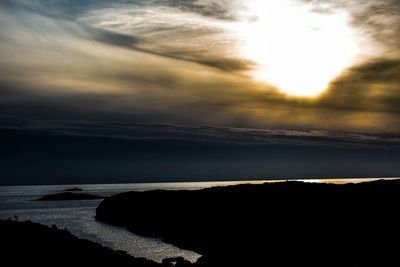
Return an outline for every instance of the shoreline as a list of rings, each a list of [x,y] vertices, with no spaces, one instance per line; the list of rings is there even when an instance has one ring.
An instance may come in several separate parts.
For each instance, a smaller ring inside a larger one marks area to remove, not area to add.
[[[29,221],[4,220],[0,220],[0,231],[1,237],[0,242],[2,249],[2,260],[5,262],[11,262],[15,265],[21,264],[28,266],[32,265],[53,266],[60,264],[73,266],[78,262],[90,266],[101,266],[108,265],[146,267],[161,267],[162,265],[147,259],[141,258],[136,258],[122,251],[116,251],[94,242],[74,236],[69,231],[60,229],[54,225],[51,227]]]
[[[296,264],[311,266],[320,266],[322,261],[326,266],[335,266],[344,261],[354,265],[369,266],[373,263],[397,262],[388,242],[400,236],[397,226],[399,221],[393,213],[399,200],[400,180],[379,180],[377,181],[342,185],[334,184],[294,182],[235,185],[224,187],[216,187],[190,191],[172,191],[160,190],[124,193],[111,197],[101,202],[97,208],[96,219],[104,222],[122,226],[137,234],[158,237],[180,248],[191,250],[203,255],[198,261],[198,266],[216,266],[221,265],[240,266],[251,263],[255,266],[272,265],[284,262],[283,266],[290,266]],[[337,245],[341,247],[340,255],[333,255]],[[311,245],[306,250],[304,240],[311,240]],[[296,261],[286,258],[286,254],[295,255]],[[323,258],[331,258],[331,263],[324,262]],[[315,255],[309,255],[310,250],[315,251]],[[228,255],[235,255],[234,260]]]

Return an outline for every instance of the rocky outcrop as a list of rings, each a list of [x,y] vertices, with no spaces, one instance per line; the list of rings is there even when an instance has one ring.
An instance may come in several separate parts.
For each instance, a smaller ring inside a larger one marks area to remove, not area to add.
[[[46,226],[30,222],[26,222],[6,221],[0,220],[0,233],[1,261],[5,264],[2,266],[101,266],[121,266],[144,267],[161,267],[161,265],[149,260],[141,258],[135,258],[121,251],[114,251],[110,249],[93,242],[75,237],[67,231],[58,229],[54,226],[50,228]]]
[[[106,199],[97,208],[96,219],[105,222],[127,227],[130,231],[140,234],[160,237],[182,248],[193,250],[203,255],[195,266],[240,266],[244,267],[259,266],[306,266],[310,267],[367,266],[400,266],[397,243],[400,238],[398,208],[400,201],[400,180],[340,185],[291,182],[257,185],[244,185],[212,188],[194,191],[155,191],[122,193]]]
[[[63,192],[61,193],[59,193],[47,195],[40,198],[35,201],[54,201],[73,200],[89,200],[104,199],[104,197],[96,195],[89,194],[83,193]]]
[[[74,188],[68,188],[61,191],[68,192],[82,192],[83,190],[83,189],[76,187],[72,187]]]

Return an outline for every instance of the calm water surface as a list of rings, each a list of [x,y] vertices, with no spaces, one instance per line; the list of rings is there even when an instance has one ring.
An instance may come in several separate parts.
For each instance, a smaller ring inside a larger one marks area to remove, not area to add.
[[[0,218],[5,219],[12,218],[17,215],[19,220],[29,220],[51,226],[54,224],[61,228],[66,228],[76,236],[94,241],[116,250],[123,250],[136,257],[144,257],[159,262],[164,258],[182,256],[191,261],[196,261],[200,255],[193,252],[179,249],[156,238],[149,238],[136,235],[120,227],[117,227],[95,221],[95,209],[101,200],[69,201],[31,201],[47,194],[56,193],[69,188],[76,187],[83,189],[85,193],[95,194],[105,196],[110,196],[118,193],[130,191],[144,191],[157,189],[172,190],[193,190],[216,186],[222,186],[246,183],[263,183],[272,181],[244,181],[236,182],[208,182],[174,183],[130,184],[105,184],[83,185],[57,185],[35,186],[8,186],[0,187]],[[343,180],[331,179],[329,180],[306,180],[310,182],[318,182],[341,183],[365,181],[365,179],[347,179]]]

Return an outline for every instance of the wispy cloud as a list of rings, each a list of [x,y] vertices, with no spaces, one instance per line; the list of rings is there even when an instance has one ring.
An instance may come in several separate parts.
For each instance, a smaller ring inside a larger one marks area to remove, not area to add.
[[[282,145],[305,146],[355,148],[370,149],[377,148],[391,150],[400,150],[400,137],[398,132],[380,132],[376,131],[366,132],[350,132],[335,130],[329,130],[311,129],[305,130],[240,128],[234,127],[227,127],[207,125],[185,125],[166,123],[133,123],[98,121],[93,121],[32,120],[28,120],[15,117],[0,117],[1,125],[0,130],[13,130],[20,131],[21,134],[36,135],[57,135],[91,137],[103,137],[110,138],[140,140],[144,139],[151,140],[161,140],[165,139],[180,140],[194,140],[204,142],[225,143],[255,145],[261,146],[266,145]]]
[[[386,53],[392,56],[400,56],[399,51],[400,45],[398,33],[400,29],[400,13],[399,15],[400,3],[396,0],[367,0],[369,1],[357,0],[348,1],[342,0],[337,1],[327,0],[301,0],[307,3],[314,5],[316,12],[323,12],[341,9],[342,10],[347,10],[352,16],[352,25],[363,30],[363,34],[364,34],[373,38],[375,42],[379,44],[381,49]]]
[[[399,133],[379,132],[362,133],[352,132],[312,130],[272,130],[216,126],[184,125],[165,123],[123,123],[100,121],[29,120],[2,116],[0,120],[0,144],[2,148],[0,155],[0,166],[4,174],[0,182],[2,184],[32,183],[135,182],[162,181],[255,179],[343,177],[377,177],[398,175],[398,164],[400,156]]]
[[[345,9],[351,15],[353,26],[359,28],[371,41],[377,49],[364,60],[346,70],[332,82],[328,91],[318,99],[305,99],[288,97],[280,93],[272,86],[249,77],[245,72],[255,67],[255,63],[237,53],[237,47],[241,45],[241,38],[232,29],[232,25],[257,19],[247,15],[246,1],[161,1],[78,1],[21,0],[17,1],[0,1],[0,110],[2,114],[43,119],[102,119],[131,122],[136,121],[174,121],[186,124],[228,125],[237,127],[298,129],[307,128],[328,130],[341,129],[356,131],[383,130],[400,131],[399,116],[400,108],[398,40],[399,14],[397,1],[368,1],[363,4],[359,1],[305,1],[314,12],[332,12],[336,9]]]

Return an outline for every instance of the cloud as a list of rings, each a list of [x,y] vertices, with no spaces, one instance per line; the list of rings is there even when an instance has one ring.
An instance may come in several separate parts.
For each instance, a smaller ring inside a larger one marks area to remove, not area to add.
[[[170,4],[179,8],[200,14],[204,16],[233,21],[240,20],[240,9],[246,8],[241,1],[235,0],[195,0],[193,1],[180,0],[176,1],[170,1]]]
[[[216,19],[211,19],[203,14],[203,8],[197,9],[198,1],[183,8],[184,5],[174,2],[174,5],[142,5],[144,6],[121,4],[116,4],[110,7],[96,9],[83,14],[77,21],[85,25],[89,25],[94,28],[100,29],[104,29],[110,32],[114,32],[128,36],[139,36],[141,41],[135,45],[132,42],[131,47],[146,52],[153,53],[158,55],[196,62],[229,71],[236,71],[249,69],[252,65],[250,61],[233,55],[238,41],[236,37],[228,32],[224,23]]]
[[[336,129],[356,131],[400,131],[399,114],[399,78],[398,58],[392,53],[386,52],[350,68],[333,82],[325,95],[315,99],[292,98],[279,93],[274,87],[256,80],[243,73],[254,67],[254,63],[233,53],[241,41],[227,26],[243,19],[243,14],[236,14],[242,1],[182,1],[134,1],[42,1],[2,1],[0,7],[0,112],[4,115],[41,119],[115,120],[129,123],[150,121],[173,122],[185,124],[232,126],[240,128],[318,129],[329,130]],[[367,20],[368,10],[379,14],[376,18],[380,26],[386,25],[388,34],[397,28],[393,21],[396,16],[392,10],[386,18],[383,12],[372,11],[374,5],[362,6],[358,10],[355,4],[349,7],[343,0],[337,4],[324,0],[324,8],[348,8],[353,15],[353,23],[373,34],[384,33],[372,24],[364,25],[361,21],[362,13]],[[309,5],[316,7],[323,5],[314,1]],[[394,52],[394,41],[387,44]],[[388,38],[375,36],[381,41]]]
[[[379,132],[363,133],[313,130],[309,131],[269,130],[242,128],[171,124],[127,123],[92,121],[30,120],[1,116],[0,121],[0,144],[2,148],[0,155],[0,165],[3,174],[0,184],[41,184],[76,183],[174,181],[253,179],[344,177],[377,177],[398,175],[398,163],[400,156],[399,137],[398,133]],[[20,168],[23,161],[24,168]]]
[[[247,73],[258,65],[238,52],[243,41],[235,26],[258,21],[247,10],[252,1],[195,0],[4,0],[0,2],[0,164],[4,177],[0,183],[5,184],[25,183],[108,182],[223,179],[364,176],[398,176],[400,121],[399,117],[400,105],[399,76],[398,1],[332,1],[326,0],[306,1],[307,7],[316,12],[329,14],[340,8],[350,14],[352,25],[367,39],[367,45],[373,48],[364,59],[347,69],[331,83],[326,93],[316,98],[300,98],[284,95],[271,85],[259,81]]]
[[[281,145],[331,147],[336,147],[349,148],[349,147],[366,149],[377,148],[392,150],[400,150],[400,135],[396,132],[353,132],[311,129],[307,130],[269,129],[242,128],[205,125],[185,125],[166,123],[138,123],[95,121],[69,120],[65,121],[61,120],[30,120],[14,117],[0,116],[1,125],[0,130],[15,130],[21,133],[39,135],[58,135],[92,137],[100,137],[120,139],[145,140],[160,140],[164,139],[179,140],[195,140],[201,142],[241,144],[245,145]]]
[[[337,1],[327,0],[301,0],[313,6],[316,12],[322,12],[338,10],[345,10],[351,14],[353,27],[354,26],[361,29],[363,34],[370,37],[379,45],[382,50],[380,53],[385,53],[396,57],[400,57],[400,38],[398,34],[400,30],[400,3],[396,0],[367,0],[369,1],[357,0],[348,1],[342,0]],[[376,46],[370,49],[375,49],[375,53],[377,53]]]
[[[336,109],[367,111],[374,112],[391,113],[395,116],[400,113],[400,90],[399,86],[400,82],[400,60],[396,59],[388,59],[383,58],[376,59],[367,63],[356,66],[348,70],[331,85],[331,89],[321,99],[320,104],[329,107]]]

